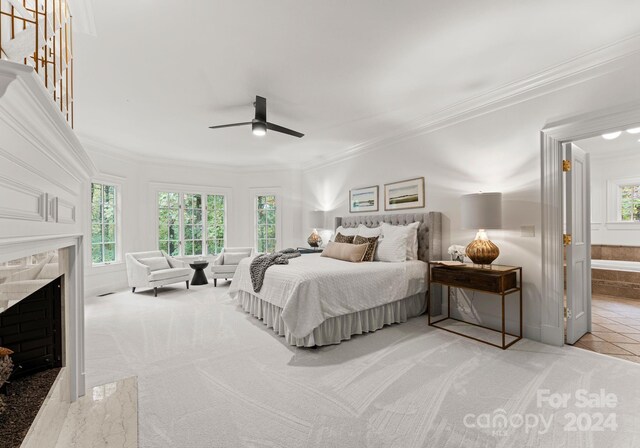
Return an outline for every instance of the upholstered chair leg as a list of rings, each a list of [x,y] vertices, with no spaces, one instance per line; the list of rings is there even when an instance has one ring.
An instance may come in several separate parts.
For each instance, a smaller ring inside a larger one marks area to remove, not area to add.
[[[186,288],[189,289],[189,282],[187,279],[186,284]]]
[[[154,297],[157,297],[157,287],[154,287]]]
[[[134,287],[132,287],[132,293],[135,293],[136,288]]]
[[[217,280],[218,279],[214,278],[214,287],[217,287]]]

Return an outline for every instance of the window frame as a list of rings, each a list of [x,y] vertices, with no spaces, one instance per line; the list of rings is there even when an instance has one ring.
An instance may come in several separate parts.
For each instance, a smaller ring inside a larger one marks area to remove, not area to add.
[[[88,258],[90,266],[96,268],[115,265],[123,263],[122,248],[122,183],[119,178],[111,177],[98,177],[91,179],[89,186],[89,195],[88,199],[89,205],[88,233],[89,237],[88,252]],[[115,218],[114,222],[115,228],[114,234],[115,242],[115,260],[106,262],[93,263],[93,243],[92,239],[93,233],[93,212],[92,193],[94,184],[114,187],[115,191],[115,211],[114,209]]]
[[[154,209],[152,216],[154,216],[154,236],[155,246],[159,248],[159,233],[158,229],[159,217],[158,197],[159,193],[175,193],[179,194],[179,225],[180,229],[179,250],[179,254],[174,257],[188,258],[205,257],[214,257],[217,255],[206,253],[208,249],[206,236],[208,230],[207,213],[208,209],[207,196],[212,195],[220,195],[224,197],[224,241],[226,245],[228,241],[228,218],[230,215],[230,205],[231,189],[222,187],[206,187],[191,185],[160,183],[152,183],[151,188],[152,196],[154,200],[151,205]],[[202,235],[202,254],[188,255],[184,254],[185,241],[184,220],[184,194],[200,194],[202,198],[203,226]]]
[[[253,246],[255,251],[258,252],[258,210],[257,205],[259,196],[274,196],[276,203],[276,224],[275,222],[276,238],[275,251],[282,249],[282,230],[281,232],[282,223],[283,203],[281,199],[282,197],[280,188],[271,188],[269,189],[253,188],[250,195],[251,201],[251,212],[253,216]]]
[[[607,228],[640,228],[640,221],[623,221],[622,219],[622,196],[621,198],[622,187],[630,185],[640,185],[640,177],[631,177],[627,178],[608,179],[607,183]]]

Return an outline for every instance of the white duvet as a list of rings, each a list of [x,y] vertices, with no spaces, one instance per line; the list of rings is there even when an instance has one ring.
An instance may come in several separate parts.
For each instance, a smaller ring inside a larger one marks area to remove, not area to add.
[[[398,263],[372,262],[352,263],[333,259],[315,254],[310,254],[289,260],[289,265],[276,265],[268,268],[261,291],[256,294],[253,290],[249,270],[251,259],[247,258],[241,261],[237,269],[230,287],[229,293],[232,298],[236,297],[239,290],[243,290],[282,309],[282,319],[293,336],[303,338],[307,336],[326,319],[365,310],[396,301],[415,294],[426,292],[426,280],[427,264],[417,260]]]

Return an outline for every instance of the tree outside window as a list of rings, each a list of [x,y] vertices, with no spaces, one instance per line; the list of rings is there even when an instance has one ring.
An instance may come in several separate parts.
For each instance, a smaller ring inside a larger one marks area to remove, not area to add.
[[[225,223],[225,197],[222,195],[207,195],[207,236],[206,240],[207,248],[207,253],[212,255],[220,253],[224,247]]]
[[[256,225],[257,237],[256,239],[258,252],[275,252],[277,243],[276,233],[277,217],[276,195],[258,195],[256,198]]]
[[[158,245],[159,249],[163,250],[168,254],[174,256],[180,255],[180,242],[181,238],[180,215],[180,197],[179,193],[161,192],[158,195]]]
[[[640,221],[640,185],[622,185],[620,188],[620,220],[622,221],[631,222]]]
[[[116,186],[97,183],[92,183],[91,192],[92,217],[91,226],[92,263],[95,265],[115,262],[117,258],[117,202],[117,193]]]
[[[158,247],[173,256],[199,256],[207,254],[218,254],[225,245],[225,195],[194,193],[160,192],[158,197]]]

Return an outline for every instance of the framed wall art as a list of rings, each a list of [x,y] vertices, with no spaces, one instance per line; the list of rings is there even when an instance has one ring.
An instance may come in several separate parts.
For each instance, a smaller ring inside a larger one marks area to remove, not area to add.
[[[425,208],[425,181],[423,176],[419,178],[412,179],[386,184],[384,185],[385,205],[385,211],[399,210],[404,209]]]
[[[373,186],[349,190],[349,213],[371,212],[375,212],[379,210],[379,205],[378,201],[379,193],[379,186]]]

